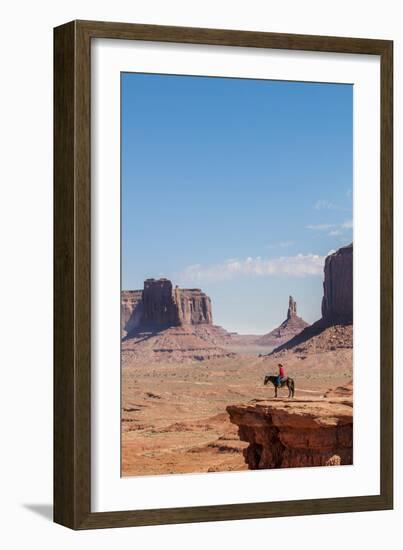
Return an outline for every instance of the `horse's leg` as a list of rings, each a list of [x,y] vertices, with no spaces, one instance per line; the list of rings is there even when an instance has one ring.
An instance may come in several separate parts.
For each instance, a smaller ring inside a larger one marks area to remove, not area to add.
[[[276,384],[275,389],[275,398],[277,398],[277,394],[278,388]]]

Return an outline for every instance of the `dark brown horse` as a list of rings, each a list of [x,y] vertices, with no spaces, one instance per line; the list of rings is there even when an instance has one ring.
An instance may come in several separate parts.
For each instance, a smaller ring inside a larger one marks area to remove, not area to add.
[[[281,381],[280,386],[281,387],[287,386],[287,387],[289,391],[288,397],[290,398],[294,398],[295,388],[294,380],[289,377],[287,377]],[[264,385],[266,385],[270,382],[272,383],[275,389],[275,396],[277,399],[278,383],[278,376],[266,375],[264,379]]]

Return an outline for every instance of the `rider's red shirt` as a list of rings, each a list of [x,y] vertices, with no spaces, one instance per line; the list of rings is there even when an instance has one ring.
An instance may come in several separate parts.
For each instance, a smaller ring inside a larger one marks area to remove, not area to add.
[[[282,378],[286,377],[285,376],[285,371],[284,367],[280,367],[279,370],[279,376]]]

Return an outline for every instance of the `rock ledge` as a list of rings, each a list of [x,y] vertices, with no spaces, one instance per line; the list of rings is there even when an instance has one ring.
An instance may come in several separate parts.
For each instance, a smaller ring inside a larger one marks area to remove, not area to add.
[[[280,399],[264,400],[255,400],[246,404],[232,405],[227,407],[231,422],[237,425],[240,439],[249,443],[248,447],[243,451],[246,463],[250,469],[319,466],[353,464],[353,406],[351,394],[344,397]]]

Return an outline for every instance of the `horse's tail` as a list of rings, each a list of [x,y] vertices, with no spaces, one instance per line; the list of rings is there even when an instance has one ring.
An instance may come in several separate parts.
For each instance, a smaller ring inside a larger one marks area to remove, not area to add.
[[[295,389],[295,384],[294,379],[291,379],[291,385],[292,397],[294,397]]]

